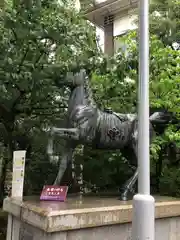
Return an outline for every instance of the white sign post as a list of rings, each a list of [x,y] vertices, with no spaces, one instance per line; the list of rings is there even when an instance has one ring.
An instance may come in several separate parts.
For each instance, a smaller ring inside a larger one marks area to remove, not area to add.
[[[13,169],[12,186],[12,190],[11,197],[14,198],[18,198],[18,200],[22,200],[23,198],[23,191],[24,181],[25,163],[26,151],[14,151],[13,156]]]
[[[13,154],[13,169],[12,184],[12,188],[11,197],[17,199],[21,201],[23,200],[23,191],[24,181],[25,163],[26,151],[14,151]],[[14,220],[11,214],[8,214],[8,220],[7,231],[7,235],[6,240],[10,240],[15,239],[13,238],[19,239],[20,223],[20,222],[14,221]]]
[[[138,180],[138,194],[134,196],[133,201],[133,211],[132,234],[132,240],[154,240],[155,228],[154,224],[155,220],[155,209],[154,198],[150,194],[150,167],[149,144],[149,0],[140,0],[139,3],[139,102],[138,117],[139,121],[138,125],[138,167],[139,171]]]

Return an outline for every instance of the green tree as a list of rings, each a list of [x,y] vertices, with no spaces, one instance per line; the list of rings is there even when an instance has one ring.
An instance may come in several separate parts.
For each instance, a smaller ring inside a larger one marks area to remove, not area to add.
[[[81,6],[81,10],[84,11],[85,11],[93,7],[94,5],[95,7],[95,1],[93,0],[79,0]]]
[[[84,64],[87,64],[87,60],[94,56],[96,52],[95,37],[93,28],[73,8],[63,2],[43,0],[31,1],[16,0],[5,2],[0,12],[0,50],[1,54],[0,59],[0,124],[1,140],[8,148],[9,157],[5,158],[11,160],[13,150],[18,149],[27,149],[34,134],[44,132],[44,129],[55,120],[61,119],[64,113],[67,102],[66,99],[67,95],[62,83],[64,75],[67,71],[77,69]],[[2,192],[5,174],[0,180],[1,186],[0,192]],[[3,168],[4,174],[8,162],[5,160]]]
[[[101,108],[108,107],[117,112],[132,113],[137,111],[137,98],[138,76],[138,52],[137,35],[135,31],[120,39],[127,45],[127,53],[120,51],[112,60],[102,59],[101,58],[102,64],[101,68],[97,69],[93,77],[93,87],[96,100]],[[179,86],[180,82],[179,73],[179,51],[174,50],[170,47],[164,45],[162,41],[159,40],[157,36],[152,35],[150,43],[150,107],[154,110],[165,110],[174,114],[179,121],[180,117],[180,107]],[[156,184],[160,185],[160,191],[163,193],[170,181],[164,181],[163,178],[163,172],[168,173],[164,170],[173,165],[173,158],[167,155],[167,148],[172,144],[178,148],[180,145],[179,122],[177,121],[176,123],[165,125],[156,126],[157,133],[160,132],[160,128],[163,128],[160,135],[155,138],[151,147],[152,169],[152,174],[153,180],[157,181],[156,176],[159,180]],[[85,169],[87,165],[87,172],[93,172],[93,179],[89,180],[91,182],[99,177],[100,176],[99,169],[103,169],[102,176],[102,180],[106,174],[106,183],[102,181],[96,180],[101,187],[113,184],[117,186],[124,182],[132,173],[131,169],[127,170],[129,165],[125,165],[126,159],[122,159],[119,153],[103,153],[104,161],[97,161],[97,159],[101,159],[101,152],[92,153],[92,155],[87,150]],[[177,188],[179,186],[175,184],[175,178],[171,180],[171,182],[175,187],[174,192],[178,193]],[[162,156],[163,162],[159,162],[160,156],[164,152]],[[112,166],[116,166],[116,172],[114,171]],[[97,177],[97,178],[94,177],[97,170]],[[166,183],[166,187],[164,187],[164,183]],[[159,170],[155,168],[161,168]]]
[[[159,37],[165,45],[171,45],[171,47],[174,42],[180,43],[180,2],[177,0],[153,0],[151,1],[150,10],[150,22],[151,26],[150,31],[154,34]]]

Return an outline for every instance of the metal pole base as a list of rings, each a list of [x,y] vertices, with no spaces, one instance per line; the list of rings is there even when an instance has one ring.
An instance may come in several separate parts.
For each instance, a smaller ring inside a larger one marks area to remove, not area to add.
[[[154,240],[155,238],[154,234],[155,228],[154,224],[155,218],[155,201],[153,197],[149,195],[142,194],[138,194],[133,197],[133,212],[132,231],[132,240],[143,240],[147,239],[150,240]]]

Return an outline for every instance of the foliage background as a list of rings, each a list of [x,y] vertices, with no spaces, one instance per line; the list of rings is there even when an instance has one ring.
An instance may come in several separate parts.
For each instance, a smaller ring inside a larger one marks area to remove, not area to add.
[[[68,71],[78,71],[80,67],[84,67],[92,72],[92,86],[95,100],[100,108],[112,108],[115,112],[132,113],[137,111],[138,58],[138,40],[136,32],[132,32],[124,37],[119,38],[127,47],[124,53],[121,48],[113,58],[108,59],[96,48],[95,28],[84,19],[82,12],[78,13],[70,6],[71,1],[65,3],[61,1],[59,5],[54,1],[20,1],[7,1],[1,9],[0,16],[0,48],[1,52],[0,61],[0,132],[2,173],[0,183],[1,193],[3,198],[7,169],[11,169],[12,151],[18,149],[27,149],[27,159],[25,179],[25,195],[39,194],[44,183],[52,183],[57,173],[58,165],[52,165],[49,161],[46,153],[47,139],[47,126],[52,124],[61,125],[67,107],[68,91],[63,85],[64,74]],[[179,23],[180,5],[179,1],[167,1],[167,5],[160,0],[155,2],[151,5],[150,78],[150,97],[151,111],[164,109],[173,113],[178,120],[165,125],[161,124],[156,126],[157,135],[151,147],[152,192],[161,194],[179,196],[179,186],[180,180],[179,163],[180,157],[178,153],[180,145],[179,120],[180,116],[180,102],[179,91],[180,80],[179,75],[180,69],[179,50],[172,47],[174,42],[179,42],[180,27]],[[122,184],[132,175],[133,170],[119,152],[104,151],[102,159],[102,152],[85,148],[83,157],[78,152],[75,157],[76,163],[84,162],[84,178],[86,187],[95,188],[99,191],[117,191]],[[62,151],[63,142],[57,139],[56,152],[60,155]],[[70,169],[65,175],[64,182],[70,184]],[[154,13],[156,8],[162,13],[159,17]]]

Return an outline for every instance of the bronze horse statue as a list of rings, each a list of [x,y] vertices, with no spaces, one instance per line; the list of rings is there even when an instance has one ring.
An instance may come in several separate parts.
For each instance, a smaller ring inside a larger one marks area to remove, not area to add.
[[[137,160],[138,129],[137,114],[126,114],[116,113],[109,110],[103,111],[98,108],[93,98],[90,82],[89,78],[85,70],[82,70],[76,74],[68,73],[66,79],[66,84],[70,86],[71,92],[68,105],[68,109],[66,119],[66,124],[64,128],[51,127],[50,135],[51,134],[47,151],[52,160],[54,155],[53,150],[53,136],[55,135],[67,141],[59,166],[59,170],[54,184],[59,185],[69,162],[72,161],[75,148],[80,144],[85,145],[89,145],[95,149],[108,149],[113,150],[117,149],[121,150],[122,154],[129,153],[134,153],[133,159],[127,159],[136,166],[135,174],[125,183],[123,191],[121,194],[121,200],[127,200],[128,193],[133,190],[133,187],[138,177]],[[150,142],[154,134],[152,123],[155,121],[163,119],[165,115],[161,112],[156,112],[150,116]]]

